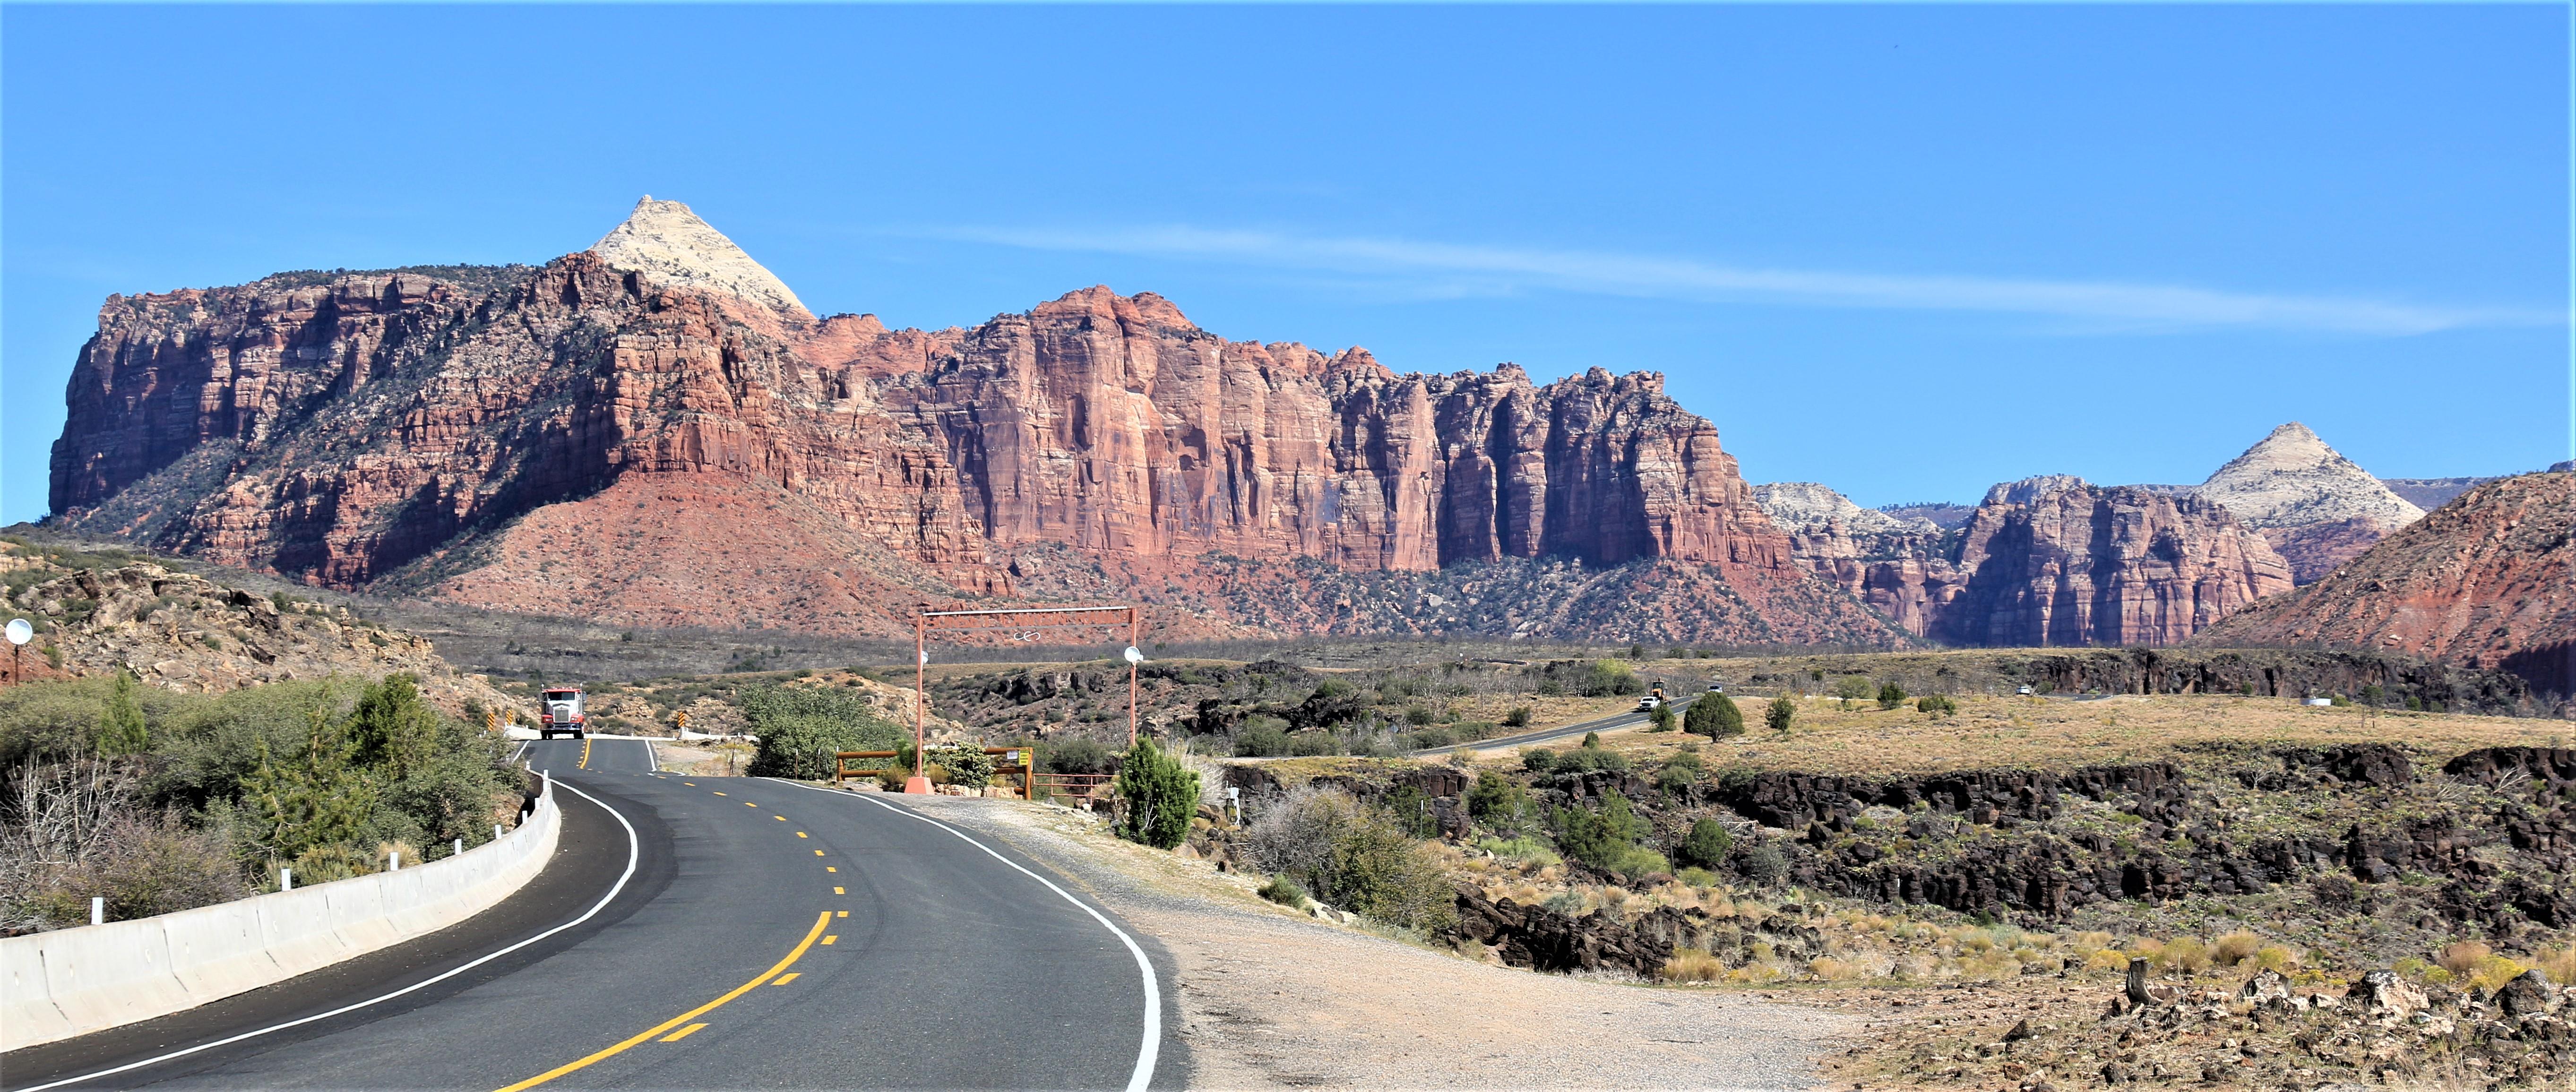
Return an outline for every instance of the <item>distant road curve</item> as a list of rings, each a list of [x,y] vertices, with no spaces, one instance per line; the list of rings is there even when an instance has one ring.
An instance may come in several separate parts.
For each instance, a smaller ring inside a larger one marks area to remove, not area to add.
[[[1503,749],[1535,745],[1597,731],[1607,731],[1636,726],[1647,722],[1651,714],[1631,709],[1625,712],[1582,722],[1515,735],[1422,749],[1411,752],[1414,757],[1428,757],[1448,754],[1462,747],[1477,750]],[[1671,698],[1666,705],[1678,716],[1685,712],[1699,697]]]

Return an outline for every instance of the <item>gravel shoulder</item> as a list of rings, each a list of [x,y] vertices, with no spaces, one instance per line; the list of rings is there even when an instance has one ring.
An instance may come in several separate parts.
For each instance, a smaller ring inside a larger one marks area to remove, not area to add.
[[[1260,901],[1249,878],[1116,840],[1092,817],[1064,809],[1009,801],[937,797],[909,802],[937,817],[997,838],[1052,866],[1168,949],[1179,971],[1180,1031],[1192,1050],[1194,1087],[1803,1089],[1819,1086],[1816,1058],[1862,1027],[1859,1017],[1767,1001],[1747,993],[1657,987],[1532,973],[1490,965],[1300,915]]]

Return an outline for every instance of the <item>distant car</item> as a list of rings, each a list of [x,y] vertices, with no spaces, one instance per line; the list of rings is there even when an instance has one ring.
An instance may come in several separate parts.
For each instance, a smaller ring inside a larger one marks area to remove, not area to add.
[[[1707,687],[1706,692],[1712,694],[1723,694],[1727,691],[1724,683],[1716,681],[1711,681]]]
[[[1663,704],[1664,699],[1655,695],[1648,695],[1640,698],[1635,710],[1642,712],[1654,710]]]
[[[2016,694],[2022,696],[2028,696],[2034,693],[2033,687],[2029,685],[2022,685],[2017,688]]]

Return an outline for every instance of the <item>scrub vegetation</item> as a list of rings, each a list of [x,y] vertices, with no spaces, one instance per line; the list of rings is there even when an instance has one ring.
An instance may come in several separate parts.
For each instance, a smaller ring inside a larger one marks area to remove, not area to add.
[[[292,868],[298,884],[326,882],[383,869],[390,852],[408,862],[446,857],[458,838],[469,847],[489,841],[493,824],[513,821],[522,797],[500,735],[441,713],[422,698],[410,676],[275,683],[208,697],[144,687],[122,675],[28,684],[0,691],[0,926],[13,934],[88,923],[91,898],[104,898],[111,921],[163,913],[276,889],[279,868]]]

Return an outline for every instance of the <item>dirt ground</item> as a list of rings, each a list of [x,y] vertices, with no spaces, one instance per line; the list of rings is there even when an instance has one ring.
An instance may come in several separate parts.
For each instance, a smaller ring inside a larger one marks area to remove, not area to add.
[[[1179,972],[1180,1029],[1192,1052],[1194,1086],[1209,1088],[1665,1088],[1804,1089],[1822,1079],[1814,1061],[1861,1027],[1861,1018],[1772,1001],[1743,991],[1690,990],[1539,974],[1480,963],[1353,928],[1321,922],[1258,900],[1250,879],[1116,840],[1089,816],[1059,808],[993,800],[933,798],[916,802],[938,817],[999,838],[1052,865],[1168,950]]]

